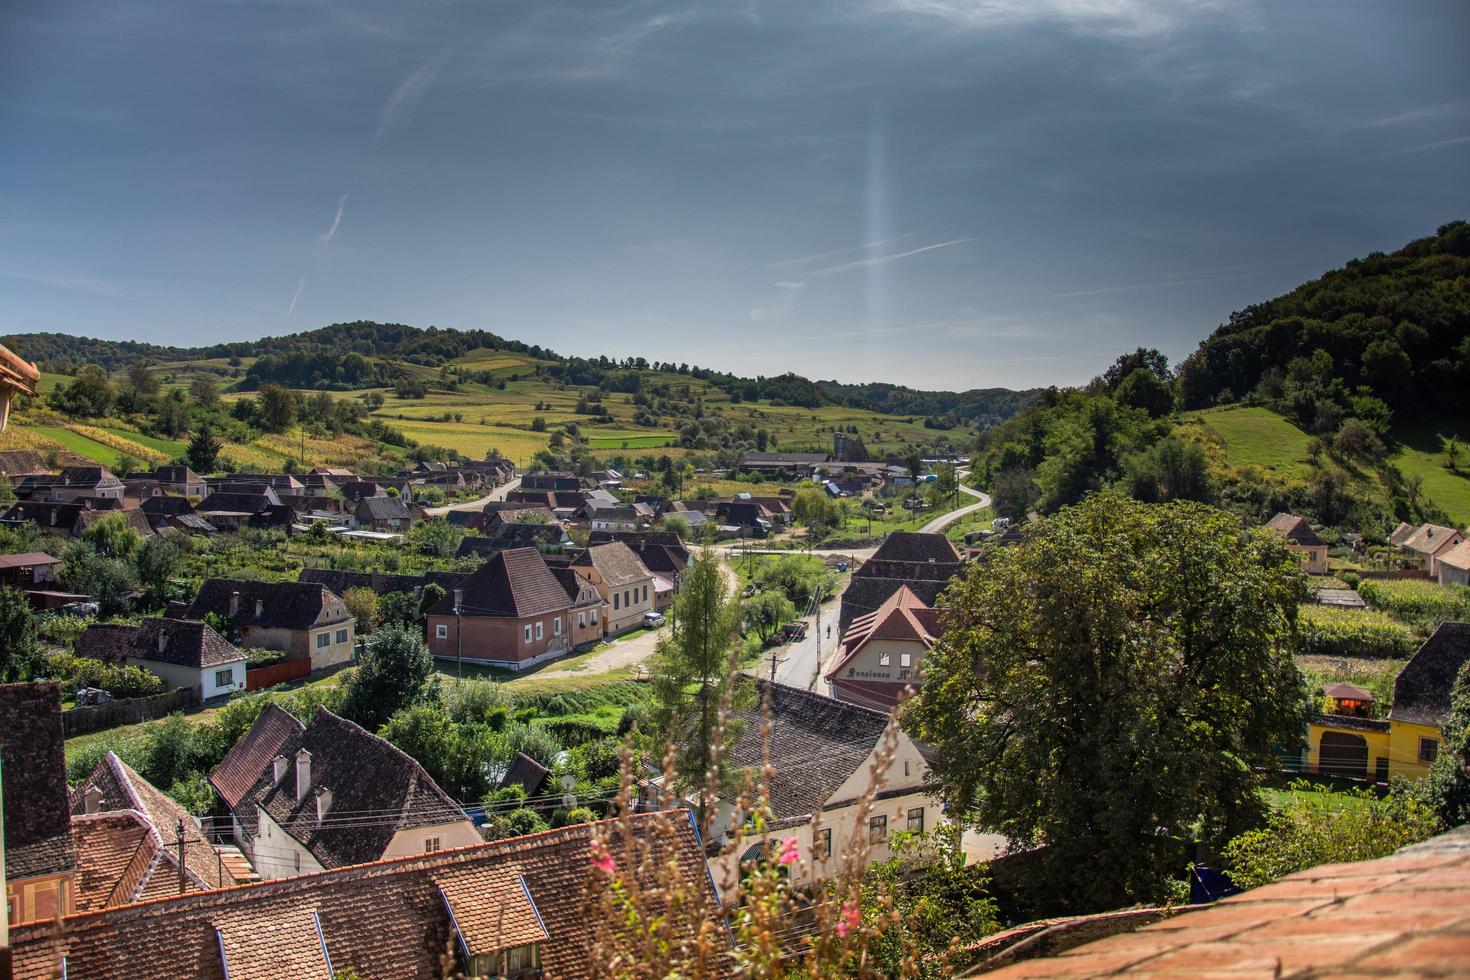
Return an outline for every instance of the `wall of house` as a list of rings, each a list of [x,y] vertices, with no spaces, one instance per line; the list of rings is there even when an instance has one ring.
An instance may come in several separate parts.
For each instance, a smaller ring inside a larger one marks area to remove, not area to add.
[[[401,830],[396,833],[382,855],[384,859],[426,853],[428,838],[439,838],[439,851],[480,844],[485,842],[471,821],[464,819],[446,823]]]
[[[247,626],[241,629],[242,639],[240,646],[283,651],[292,659],[306,659],[311,656],[306,635],[303,631],[253,626]]]
[[[572,623],[571,638],[572,645],[577,647],[598,641],[602,638],[605,625],[606,606],[600,601],[591,605],[575,608],[567,614]]]
[[[244,659],[231,663],[202,669],[181,665],[159,662],[137,657],[128,657],[126,662],[155,674],[164,680],[169,689],[182,688],[191,688],[199,691],[201,699],[205,700],[244,689],[246,681],[246,663]],[[227,669],[231,671],[232,681],[226,685],[215,684],[216,672]]]
[[[651,577],[629,586],[608,590],[606,611],[608,635],[617,635],[641,626],[645,613],[654,611],[653,600],[653,586]],[[623,598],[626,594],[629,600],[628,604],[623,604]]]
[[[908,683],[914,679],[926,650],[926,646],[916,640],[872,639],[858,652],[842,671],[839,680],[881,682],[902,685]]]
[[[309,631],[308,640],[313,671],[320,670],[350,662],[352,658],[355,636],[355,620],[348,620],[319,628],[314,627]],[[328,637],[325,646],[319,646],[319,637],[323,635]]]
[[[450,615],[430,615],[427,622],[428,644],[435,658],[452,660],[461,655],[465,660],[517,669],[521,669],[563,654],[571,648],[573,641],[567,618],[567,610],[559,610],[554,613],[518,619],[474,616],[464,616],[462,620],[462,638],[457,642],[456,616]],[[531,627],[531,641],[524,639],[527,626]],[[539,639],[535,630],[539,624],[541,632]]]
[[[1293,545],[1291,549],[1298,553],[1301,559],[1303,569],[1310,574],[1326,574],[1328,569],[1326,545],[1317,546]]]
[[[1440,727],[1391,720],[1389,751],[1391,776],[1402,776],[1409,779],[1420,779],[1428,775],[1431,763],[1419,761],[1420,739],[1432,739],[1438,744],[1437,752],[1446,750]]]
[[[6,886],[6,895],[10,912],[9,925],[14,926],[29,922],[54,919],[59,915],[71,914],[75,907],[74,875],[70,871],[59,874],[7,881]]]
[[[262,810],[257,807],[257,836],[248,850],[252,866],[263,879],[284,878],[317,871],[325,870],[312,854],[278,825]]]

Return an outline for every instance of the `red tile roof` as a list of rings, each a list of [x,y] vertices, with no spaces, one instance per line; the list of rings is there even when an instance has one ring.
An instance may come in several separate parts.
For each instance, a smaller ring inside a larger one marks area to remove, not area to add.
[[[352,970],[366,977],[441,977],[440,957],[457,946],[476,956],[539,940],[544,976],[587,976],[587,949],[594,931],[584,912],[593,826],[577,825],[440,853],[397,858],[337,870],[68,916],[59,929],[52,923],[23,926],[11,930],[17,978],[51,977],[64,956],[68,975],[93,978],[200,977],[229,978],[325,976]],[[654,851],[644,868],[671,858],[689,880],[707,881],[704,853],[685,811],[633,815],[631,832]],[[688,933],[717,922],[717,906],[711,892],[705,902],[675,915]],[[620,835],[615,829],[610,846],[616,860],[624,853]]]
[[[908,640],[920,643],[927,649],[936,641],[939,633],[939,615],[906,585],[901,587],[874,612],[859,617],[853,620],[843,638],[841,654],[826,676],[829,680],[838,676],[869,642],[875,639]]]
[[[462,613],[467,616],[520,618],[568,609],[569,603],[565,590],[549,569],[540,553],[531,548],[515,548],[498,552],[478,569],[460,581],[458,588],[462,593]],[[430,609],[433,615],[454,615],[454,595],[451,590]]]
[[[286,739],[304,729],[300,721],[275,704],[269,704],[248,731],[229,751],[210,776],[210,783],[232,810],[250,790],[268,767]]]
[[[1190,911],[1136,930],[1072,948],[1061,955],[1027,960],[983,975],[996,978],[1117,975],[1138,976],[1219,975],[1277,977],[1465,976],[1470,969],[1470,827],[1461,829],[1377,860],[1315,867],[1196,911]]]

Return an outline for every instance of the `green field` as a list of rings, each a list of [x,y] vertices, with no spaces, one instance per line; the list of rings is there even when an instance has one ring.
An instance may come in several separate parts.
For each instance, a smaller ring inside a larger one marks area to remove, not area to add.
[[[1452,472],[1443,465],[1447,438],[1433,428],[1407,427],[1393,431],[1397,442],[1391,458],[1406,476],[1417,475],[1422,481],[1422,493],[1450,515],[1458,524],[1470,523],[1470,480],[1462,473]],[[1462,465],[1470,468],[1470,452],[1461,444]]]
[[[147,435],[135,431],[113,427],[102,427],[106,431],[172,457],[182,456],[186,448],[184,443]]]
[[[1281,416],[1267,409],[1258,407],[1231,407],[1187,413],[1180,420],[1181,429],[1208,445],[1218,445],[1223,452],[1223,463],[1237,471],[1251,466],[1284,480],[1305,480],[1311,473],[1308,451],[1310,436]]]
[[[115,466],[122,455],[119,451],[60,426],[34,426],[34,431],[59,445],[66,450],[86,457],[108,467]],[[132,438],[132,434],[128,432],[127,437]]]

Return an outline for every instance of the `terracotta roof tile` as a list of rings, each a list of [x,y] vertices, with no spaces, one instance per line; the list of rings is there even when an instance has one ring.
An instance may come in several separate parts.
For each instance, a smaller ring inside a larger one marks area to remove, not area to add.
[[[274,703],[267,706],[248,731],[229,751],[210,776],[210,783],[232,810],[272,765],[273,758],[280,753],[282,744],[294,734],[299,734],[304,728],[300,721]]]
[[[1388,717],[1393,720],[1435,726],[1442,725],[1449,714],[1451,691],[1458,673],[1470,659],[1470,623],[1443,622],[1395,677],[1393,705]]]
[[[464,577],[457,586],[462,592],[462,610],[464,615],[519,618],[566,609],[569,605],[565,590],[548,568],[544,559],[535,549],[518,548],[498,552],[477,570]],[[454,611],[454,596],[451,590],[429,611],[436,615],[452,615]]]

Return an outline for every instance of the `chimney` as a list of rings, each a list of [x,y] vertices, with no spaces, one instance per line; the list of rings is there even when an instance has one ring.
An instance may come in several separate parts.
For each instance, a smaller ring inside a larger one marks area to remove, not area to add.
[[[232,591],[230,595],[229,610],[229,615],[232,619],[239,613],[240,593],[237,591]]]
[[[96,785],[88,785],[85,789],[83,794],[84,804],[84,812],[87,814],[94,814],[101,811],[101,807],[103,795],[101,790]]]
[[[273,779],[274,783],[279,784],[284,779],[287,769],[287,761],[284,756],[276,756],[273,761]]]
[[[163,622],[160,622],[157,637],[157,649],[159,653],[163,653],[166,649],[168,640],[168,636]]]
[[[254,614],[257,619],[261,618],[263,613],[263,600],[257,599],[255,602],[255,610]]]
[[[304,799],[311,782],[311,754],[303,748],[295,756],[296,774],[296,802],[299,803]]]
[[[454,602],[453,607],[455,614],[459,615],[462,609],[462,589],[458,588],[453,590],[453,598]]]
[[[317,813],[316,821],[318,828],[333,804],[333,793],[328,789],[324,787],[319,792],[316,797]]]

